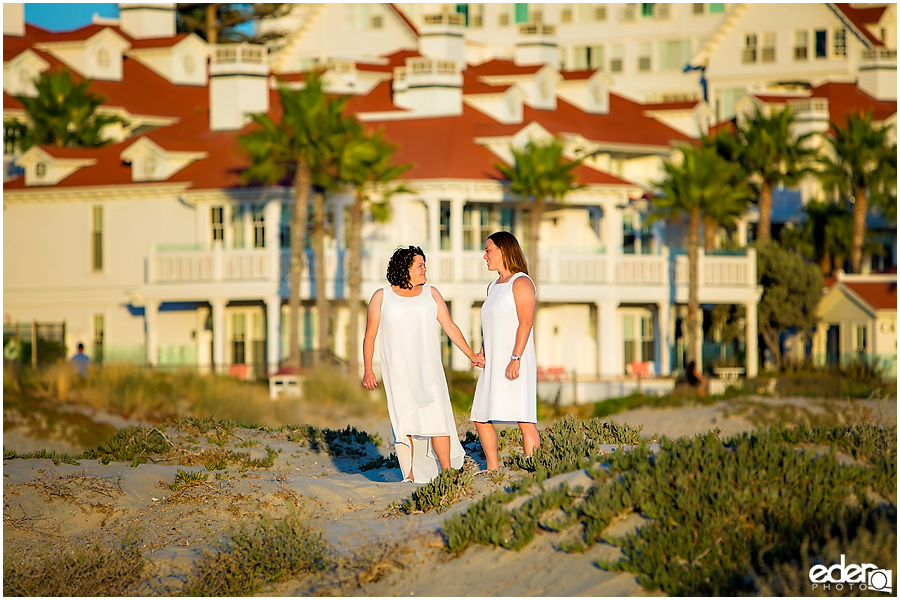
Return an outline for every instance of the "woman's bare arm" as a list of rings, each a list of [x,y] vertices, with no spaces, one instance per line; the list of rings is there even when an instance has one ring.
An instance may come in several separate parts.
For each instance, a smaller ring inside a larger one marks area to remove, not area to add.
[[[364,369],[363,386],[370,390],[374,390],[377,385],[373,368],[373,358],[376,338],[380,322],[381,307],[384,290],[379,288],[373,295],[368,305],[366,328],[363,344]]]

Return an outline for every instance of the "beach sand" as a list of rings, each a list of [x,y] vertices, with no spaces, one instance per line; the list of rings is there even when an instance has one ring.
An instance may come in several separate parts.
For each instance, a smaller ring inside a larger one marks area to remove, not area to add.
[[[386,468],[360,472],[359,463],[378,454],[387,456],[391,448],[369,446],[369,457],[336,458],[291,441],[283,433],[238,429],[239,450],[264,459],[267,445],[280,451],[272,467],[241,470],[238,466],[211,473],[205,483],[177,493],[168,488],[179,470],[204,471],[203,467],[149,462],[133,467],[129,463],[82,460],[76,466],[44,459],[4,459],[4,557],[101,545],[114,548],[130,536],[138,540],[149,567],[140,594],[163,595],[176,593],[202,551],[226,536],[229,526],[251,521],[262,512],[278,517],[301,504],[341,555],[369,554],[367,569],[342,568],[267,585],[259,595],[422,596],[617,596],[654,595],[641,588],[632,574],[608,572],[595,566],[595,560],[617,557],[619,549],[601,542],[583,554],[561,552],[554,548],[564,533],[539,532],[534,541],[519,552],[489,547],[471,547],[456,557],[444,551],[439,529],[444,518],[467,509],[473,501],[520,476],[520,472],[507,472],[503,481],[496,482],[487,474],[476,475],[470,494],[444,513],[404,514],[396,508],[416,487],[402,482],[399,470]],[[616,422],[644,426],[643,434],[676,437],[720,429],[723,437],[753,429],[752,411],[728,400],[711,405],[658,409],[638,409],[612,415]],[[36,442],[25,433],[8,427],[3,438],[4,449],[28,453]],[[360,418],[349,424],[390,439],[389,421]],[[896,401],[870,404],[883,424],[896,425]],[[634,515],[616,524],[616,535],[637,529],[644,518]],[[803,399],[758,399],[764,407],[803,404]],[[580,477],[590,483],[583,471],[557,476],[558,481]],[[197,450],[213,446],[202,436],[192,439]],[[474,455],[473,471],[484,468],[483,459]],[[173,439],[186,434],[168,428],[165,433]]]

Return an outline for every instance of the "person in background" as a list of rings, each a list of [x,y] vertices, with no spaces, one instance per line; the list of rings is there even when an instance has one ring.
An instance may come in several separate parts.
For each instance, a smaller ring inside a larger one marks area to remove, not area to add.
[[[706,379],[698,369],[695,361],[691,361],[686,368],[686,377],[688,384],[697,389],[701,397],[706,397]]]
[[[79,375],[82,379],[87,378],[91,363],[90,359],[84,352],[84,347],[83,343],[78,343],[77,348],[77,353],[72,358],[70,362],[74,365]]]
[[[531,456],[541,443],[537,427],[537,368],[533,329],[536,300],[536,289],[528,274],[527,262],[518,241],[511,233],[500,231],[490,235],[486,241],[484,257],[488,270],[497,272],[499,277],[488,285],[487,296],[481,310],[481,317],[484,343],[481,352],[485,365],[477,383],[471,416],[475,423],[487,463],[487,471],[499,468],[497,437],[494,422],[516,422],[522,431],[525,456]]]
[[[390,285],[376,291],[369,302],[366,329],[363,345],[364,370],[363,387],[373,391],[377,385],[373,365],[376,336],[381,333],[381,367],[394,438],[395,450],[405,482],[425,483],[445,469],[461,467],[466,456],[459,440],[442,363],[438,325],[443,328],[449,339],[477,366],[483,365],[451,318],[447,305],[437,289],[426,284],[425,254],[419,247],[397,248],[389,260],[386,277]]]

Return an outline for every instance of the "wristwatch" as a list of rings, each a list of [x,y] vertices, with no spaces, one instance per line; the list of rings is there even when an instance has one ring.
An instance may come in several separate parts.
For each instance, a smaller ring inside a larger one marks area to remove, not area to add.
[[[511,360],[514,361],[520,361],[521,359],[522,358],[514,354],[512,355],[511,356]]]

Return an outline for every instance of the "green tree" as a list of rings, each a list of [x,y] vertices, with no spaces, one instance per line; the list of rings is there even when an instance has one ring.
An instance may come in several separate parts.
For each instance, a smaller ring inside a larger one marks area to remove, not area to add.
[[[361,286],[362,228],[365,212],[369,212],[376,221],[385,222],[390,217],[389,200],[392,195],[412,191],[402,185],[394,185],[395,180],[412,165],[395,165],[392,160],[396,147],[383,138],[380,130],[371,135],[358,135],[344,145],[338,160],[337,183],[349,186],[353,190],[354,200],[351,209],[348,270],[349,290],[348,298],[350,310],[349,337],[349,365],[351,376],[359,373],[359,337],[358,312],[361,301]],[[378,198],[380,202],[372,202],[373,195]]]
[[[776,184],[795,185],[808,170],[808,165],[815,155],[806,142],[812,134],[794,135],[791,128],[796,120],[789,107],[768,116],[757,107],[755,114],[743,124],[738,126],[734,135],[723,134],[715,138],[721,154],[735,156],[747,175],[759,185],[759,195],[758,199],[759,219],[756,238],[761,242],[771,241],[772,191]]]
[[[817,266],[807,262],[797,253],[783,248],[775,242],[757,243],[757,268],[758,282],[764,289],[758,305],[758,327],[765,345],[772,353],[779,368],[785,366],[781,351],[780,338],[783,333],[793,331],[803,336],[809,336],[817,322],[817,310],[823,288],[823,275]]]
[[[786,228],[782,231],[781,242],[783,247],[797,249],[805,259],[814,261],[818,264],[824,275],[831,275],[836,268],[841,268],[850,254],[852,243],[853,220],[851,212],[840,203],[811,200],[803,209],[805,218],[801,226],[795,229]]]
[[[561,203],[569,193],[584,186],[576,184],[573,170],[581,164],[582,160],[569,161],[563,157],[563,144],[556,138],[547,143],[529,141],[522,151],[511,149],[515,163],[511,166],[501,163],[494,165],[508,182],[509,189],[516,196],[529,203],[530,215],[526,228],[526,248],[529,264],[530,277],[537,282],[539,271],[539,227],[543,215],[550,203]]]
[[[750,192],[744,187],[735,187],[731,184],[739,165],[728,162],[718,154],[713,147],[681,146],[679,163],[668,160],[663,162],[664,178],[652,184],[658,194],[653,201],[655,212],[650,218],[649,223],[661,218],[676,219],[686,216],[688,221],[688,237],[687,241],[689,278],[687,335],[688,343],[687,362],[695,361],[700,369],[702,358],[700,350],[702,336],[699,317],[699,264],[700,224],[706,214],[716,211],[715,204],[738,204],[748,198]]]
[[[851,270],[856,273],[860,272],[866,233],[866,223],[870,202],[887,215],[896,214],[897,144],[889,144],[890,125],[873,126],[870,113],[862,117],[854,114],[848,116],[846,128],[832,122],[833,134],[826,136],[832,155],[819,157],[819,177],[825,190],[839,193],[842,198],[849,199],[853,206],[853,234],[850,254]]]
[[[240,26],[252,22],[277,18],[287,15],[293,7],[290,3],[177,3],[177,26],[178,33],[195,33],[210,44],[247,42],[261,44],[265,44],[284,37],[288,32],[279,31],[260,35],[251,35],[242,30]]]
[[[283,115],[277,123],[267,114],[252,114],[256,127],[238,140],[252,163],[242,174],[245,181],[275,184],[287,177],[292,177],[294,200],[291,220],[290,305],[290,351],[288,365],[300,367],[299,319],[300,285],[303,271],[308,225],[309,201],[314,172],[328,162],[333,143],[335,122],[342,114],[347,99],[325,94],[320,73],[311,73],[305,87],[297,92],[283,85],[279,89]],[[320,270],[316,279],[322,279]]]
[[[103,136],[103,130],[108,126],[125,123],[120,117],[100,113],[99,109],[106,99],[89,91],[92,80],[74,81],[68,68],[43,73],[35,83],[37,97],[19,96],[14,97],[23,105],[26,115],[25,122],[12,119],[4,121],[5,146],[10,150],[24,151],[35,145],[45,145],[57,147],[97,147],[105,145],[111,141]]]

